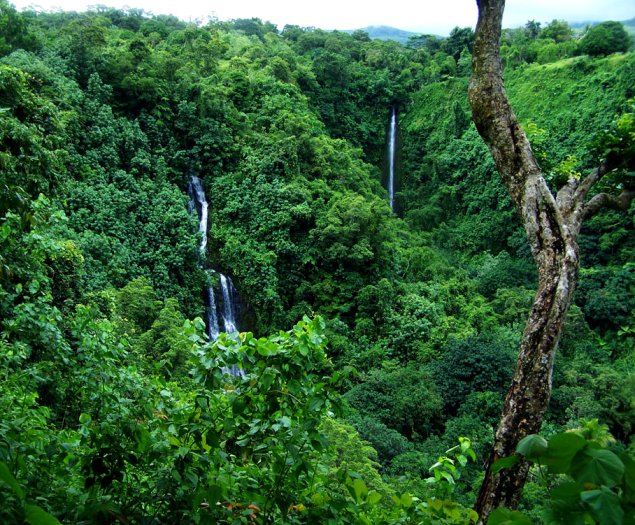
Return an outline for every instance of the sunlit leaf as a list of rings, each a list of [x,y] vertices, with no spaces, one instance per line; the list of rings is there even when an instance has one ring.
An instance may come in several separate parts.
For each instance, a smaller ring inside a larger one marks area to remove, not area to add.
[[[516,451],[520,454],[529,459],[536,459],[545,455],[548,447],[547,441],[541,436],[534,434],[527,436],[520,441],[517,446]]]

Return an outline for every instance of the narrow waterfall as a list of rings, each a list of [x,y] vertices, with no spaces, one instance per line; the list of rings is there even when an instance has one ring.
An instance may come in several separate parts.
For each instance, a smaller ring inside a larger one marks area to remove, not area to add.
[[[225,332],[230,333],[234,333],[239,332],[236,317],[236,313],[238,302],[238,294],[230,278],[221,273],[220,278],[222,297],[222,316]],[[231,368],[227,369],[223,368],[224,372],[228,373],[235,377],[244,377],[245,373],[243,369],[234,364]]]
[[[232,333],[238,331],[236,319],[236,299],[237,293],[231,279],[220,273],[220,278],[223,301],[223,311],[222,315],[224,327],[227,333]]]
[[[207,329],[208,334],[211,340],[215,341],[218,337],[220,332],[217,311],[217,309],[213,287],[207,287],[207,303],[206,307]],[[212,271],[207,270],[211,275]]]
[[[391,109],[391,114],[388,147],[388,186],[389,202],[391,210],[395,213],[395,174],[396,154],[397,124],[396,109],[394,105]]]
[[[190,199],[188,206],[190,213],[196,211],[199,218],[199,231],[202,237],[199,249],[202,263],[205,267],[208,226],[208,204],[202,182],[199,177],[193,175],[188,186],[188,195]],[[238,332],[237,313],[238,294],[230,278],[219,273],[222,293],[222,317],[224,331],[228,333]],[[213,286],[209,286],[206,291],[206,315],[208,336],[214,341],[218,338],[220,331],[218,308]],[[211,277],[215,272],[210,269],[205,269]]]
[[[199,231],[202,235],[201,243],[199,248],[202,260],[205,260],[207,241],[208,205],[202,183],[199,177],[193,175],[188,186],[188,195],[190,199],[189,208],[190,213],[196,209],[199,219]]]

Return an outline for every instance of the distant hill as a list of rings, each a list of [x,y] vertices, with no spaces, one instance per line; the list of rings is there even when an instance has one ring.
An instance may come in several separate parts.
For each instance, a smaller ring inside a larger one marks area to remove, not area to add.
[[[422,34],[421,32],[412,32],[384,25],[370,26],[364,28],[353,30],[347,30],[344,32],[351,33],[358,31],[367,32],[371,39],[386,40],[393,40],[405,44],[411,36]],[[597,25],[599,21],[587,21],[583,22],[574,22],[569,24],[573,29],[581,31],[587,26]],[[630,35],[635,36],[635,18],[631,18],[633,19],[621,21]]]
[[[347,33],[352,33],[356,31],[363,31],[369,34],[371,39],[388,40],[393,40],[404,44],[408,41],[409,37],[418,34],[388,26],[382,26],[369,26],[368,27],[356,30],[348,30]]]
[[[600,23],[599,21],[586,21],[582,22],[572,22],[568,24],[575,29],[583,29],[588,26],[594,26]],[[632,19],[620,21],[625,27],[629,32],[635,31],[635,18]]]
[[[627,20],[622,22],[626,29],[629,33],[631,36],[635,36],[635,18],[631,18],[633,19]]]

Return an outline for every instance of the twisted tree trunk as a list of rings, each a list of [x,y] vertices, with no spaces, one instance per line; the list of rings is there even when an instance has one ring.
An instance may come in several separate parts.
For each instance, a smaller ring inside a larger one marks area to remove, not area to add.
[[[528,473],[528,463],[520,461],[516,466],[493,474],[491,467],[496,460],[514,454],[518,442],[525,436],[539,431],[550,398],[554,358],[564,319],[572,301],[579,264],[577,238],[583,220],[605,206],[627,208],[633,197],[633,191],[624,190],[620,196],[601,194],[586,202],[586,197],[593,183],[615,166],[605,162],[582,181],[572,177],[555,197],[545,182],[528,140],[511,108],[504,89],[499,49],[504,0],[477,0],[479,12],[473,55],[473,74],[469,89],[469,98],[476,127],[489,148],[498,170],[520,216],[537,265],[539,280],[538,289],[521,341],[516,369],[506,398],[493,449],[486,468],[486,474],[475,505],[481,523],[485,523],[491,511],[500,506],[516,508]]]

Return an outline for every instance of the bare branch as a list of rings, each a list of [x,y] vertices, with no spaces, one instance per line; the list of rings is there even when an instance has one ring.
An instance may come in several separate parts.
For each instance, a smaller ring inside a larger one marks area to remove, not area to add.
[[[613,195],[605,193],[600,193],[589,200],[589,202],[584,205],[582,216],[584,220],[594,215],[603,208],[607,208],[619,211],[627,211],[635,197],[635,188],[626,188],[618,195]]]
[[[579,185],[573,197],[574,201],[578,203],[583,203],[590,190],[593,185],[614,168],[606,161],[604,161],[585,178]]]
[[[557,205],[568,224],[577,234],[584,219],[584,201],[591,187],[602,177],[605,172],[605,165],[601,164],[598,168],[594,169],[590,174],[581,181],[574,177],[570,177],[566,184],[558,191],[556,198]]]

